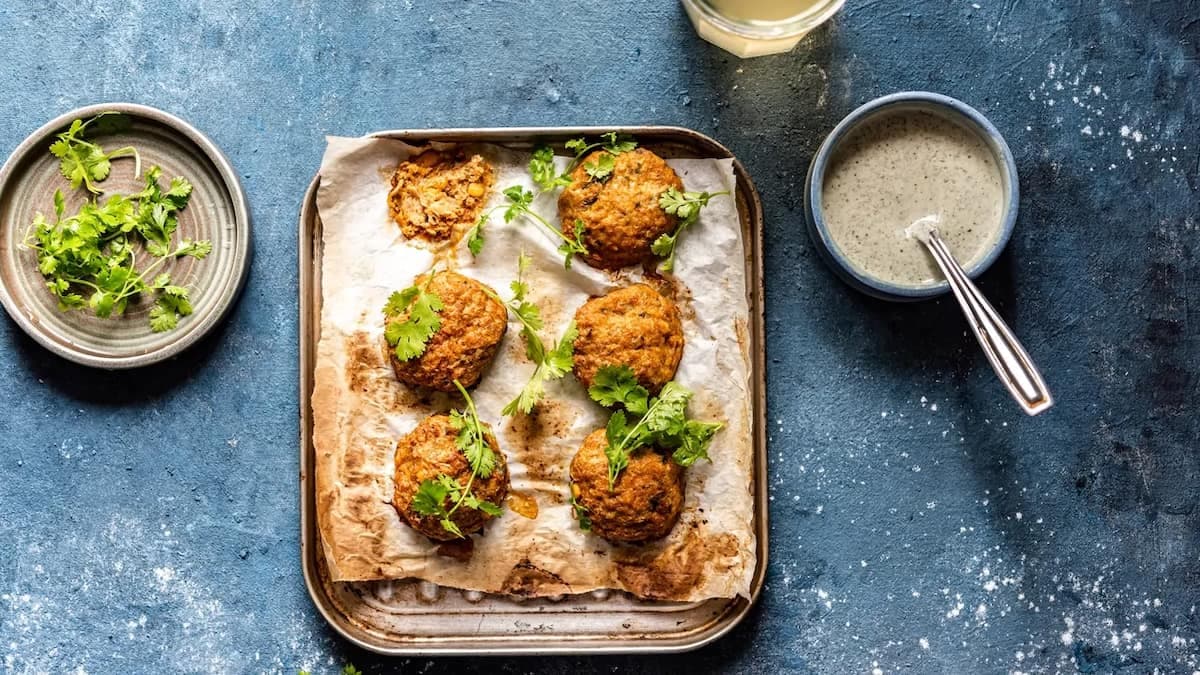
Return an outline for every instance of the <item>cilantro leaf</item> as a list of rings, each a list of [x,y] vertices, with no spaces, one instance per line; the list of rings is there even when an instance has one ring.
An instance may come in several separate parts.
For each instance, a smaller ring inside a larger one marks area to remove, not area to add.
[[[589,162],[584,164],[585,171],[592,180],[601,183],[605,182],[610,178],[615,166],[615,160],[614,155],[606,152],[597,155],[595,162]]]
[[[625,152],[629,152],[637,148],[637,142],[631,138],[619,139],[617,132],[609,132],[601,135],[605,139],[604,148],[613,154],[620,154]]]
[[[573,368],[573,357],[574,343],[578,336],[578,332],[575,322],[571,321],[553,349],[546,352],[544,363],[545,370],[544,375],[547,380],[561,378]]]
[[[585,231],[585,225],[581,219],[576,219],[574,223],[573,232],[573,238],[565,241],[562,245],[559,246],[558,251],[564,255],[564,269],[571,269],[573,258],[576,254],[587,254],[587,250],[583,243],[583,238]]]
[[[678,438],[680,445],[673,451],[672,458],[679,466],[689,467],[700,459],[709,460],[707,451],[715,434],[724,427],[720,423],[689,420],[685,423],[682,434]]]
[[[630,442],[631,434],[628,428],[625,413],[617,410],[610,418],[606,428],[606,436],[608,443],[604,451],[607,462],[609,490],[613,491],[620,472],[627,468],[630,457]]]
[[[545,394],[545,382],[562,377],[573,366],[573,344],[578,334],[573,320],[568,326],[563,335],[552,349],[547,349],[537,332],[544,326],[539,307],[527,299],[531,287],[523,278],[532,260],[522,252],[518,260],[518,276],[510,285],[514,296],[506,305],[522,325],[521,333],[526,345],[526,355],[535,365],[534,371],[520,393],[503,408],[502,414],[506,416],[514,415],[518,411],[528,415]]]
[[[649,395],[648,391],[639,384],[635,375],[631,368],[625,365],[617,366],[605,365],[598,370],[588,391],[590,398],[606,407],[624,406],[631,414],[642,415],[647,412]]]
[[[577,156],[584,154],[588,150],[589,146],[585,138],[581,137],[576,139],[572,139],[565,142],[565,147]]]
[[[548,191],[570,184],[571,180],[567,173],[559,174],[554,163],[554,150],[548,146],[539,146],[533,152],[528,166],[531,177],[542,191]]]
[[[149,315],[150,325],[153,332],[163,332],[175,328],[178,320],[178,315],[161,304],[156,304],[150,311]]]
[[[485,242],[483,229],[489,219],[492,211],[482,212],[474,224],[468,231],[466,235],[468,249],[471,253],[473,257],[477,257],[482,251]]]
[[[409,361],[422,355],[429,341],[441,326],[440,313],[444,307],[441,298],[428,288],[437,272],[432,272],[423,284],[410,287],[392,294],[384,306],[383,311],[388,320],[385,329],[385,340],[400,361]]]
[[[421,482],[415,495],[412,504],[413,510],[421,516],[438,517],[444,516],[446,512],[444,502],[450,491],[439,481],[427,479]]]
[[[347,664],[343,667],[341,675],[363,675],[361,671],[351,664]]]
[[[661,235],[653,242],[651,248],[654,254],[665,259],[661,266],[662,271],[673,271],[679,235],[698,220],[701,209],[706,206],[713,197],[730,194],[728,191],[711,193],[707,192],[681,192],[672,186],[660,195],[659,205],[667,214],[675,216],[680,220],[673,233]]]
[[[102,113],[85,122],[79,119],[74,120],[67,130],[56,135],[57,140],[49,147],[49,152],[60,160],[60,173],[69,180],[72,188],[77,189],[82,185],[92,194],[98,194],[102,191],[95,184],[106,179],[111,171],[111,160],[121,157],[132,156],[136,159],[135,174],[140,173],[140,158],[135,148],[129,146],[107,153],[97,144],[84,140],[85,132],[89,126],[108,113]]]
[[[592,525],[589,514],[589,509],[582,504],[578,499],[576,495],[572,492],[570,502],[574,516],[578,522],[581,530],[588,531],[592,530]]]

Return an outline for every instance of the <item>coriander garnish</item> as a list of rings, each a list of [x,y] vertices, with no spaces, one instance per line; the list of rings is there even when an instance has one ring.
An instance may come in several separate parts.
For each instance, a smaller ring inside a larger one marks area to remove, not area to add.
[[[559,174],[554,163],[554,150],[548,146],[539,146],[533,152],[528,167],[532,178],[542,191],[548,191],[570,184],[571,180],[567,173]]]
[[[389,321],[385,329],[385,340],[400,361],[409,361],[422,355],[429,341],[441,326],[440,313],[444,307],[441,298],[428,288],[438,271],[431,271],[423,283],[411,286],[401,291],[393,292],[382,310],[387,319],[398,318],[407,311],[409,315],[402,321]]]
[[[589,144],[584,137],[566,141],[566,148],[576,154],[563,172],[559,173],[555,166],[553,149],[548,146],[538,146],[532,153],[528,166],[530,174],[540,194],[571,184],[570,174],[591,150],[603,148],[606,152],[584,167],[590,179],[600,182],[607,181],[613,171],[615,155],[631,151],[637,147],[636,141],[627,138],[621,139],[615,131],[601,135],[602,141]],[[583,243],[584,225],[577,219],[572,227],[573,238],[566,235],[566,228],[558,229],[531,209],[532,202],[538,195],[520,185],[513,185],[502,192],[509,203],[491,208],[481,213],[466,235],[467,247],[474,257],[481,254],[484,244],[484,228],[494,211],[503,209],[505,222],[511,222],[520,215],[528,216],[563,241],[557,250],[564,256],[564,267],[569,269],[576,254],[586,255],[588,251]]]
[[[585,171],[592,180],[601,183],[605,182],[610,178],[615,166],[615,159],[613,155],[605,152],[598,155],[594,162],[589,162],[584,164]]]
[[[499,516],[502,512],[502,507],[478,498],[471,490],[476,477],[490,478],[497,466],[497,457],[487,440],[483,424],[479,418],[473,400],[459,381],[455,379],[454,383],[466,402],[466,409],[450,411],[451,426],[458,431],[455,442],[466,458],[471,470],[467,483],[464,487],[455,478],[443,473],[434,478],[422,481],[413,499],[412,508],[421,516],[436,517],[446,531],[460,538],[466,537],[451,517],[463,506],[481,511],[492,516]],[[451,507],[445,506],[448,500]]]
[[[543,326],[539,307],[528,300],[529,287],[523,278],[532,260],[523,252],[518,258],[518,278],[510,284],[514,296],[506,305],[522,324],[521,334],[525,340],[527,357],[535,364],[535,370],[518,396],[508,403],[502,411],[502,415],[509,416],[518,411],[528,415],[545,394],[545,382],[560,378],[570,370],[573,364],[573,345],[578,333],[572,320],[563,335],[551,349],[547,349],[537,333]]]
[[[728,191],[711,193],[707,192],[682,192],[671,186],[660,197],[659,204],[664,211],[679,218],[680,221],[673,233],[660,235],[652,244],[652,253],[666,259],[661,265],[662,270],[671,271],[674,265],[677,241],[682,232],[697,221],[701,210],[713,197],[730,194]]]
[[[135,161],[135,176],[140,175],[141,171],[140,156],[135,147],[127,146],[106,153],[99,145],[85,140],[83,137],[88,127],[103,117],[115,113],[102,113],[86,121],[75,119],[67,130],[56,135],[57,139],[49,148],[52,155],[59,158],[61,174],[69,180],[72,189],[78,189],[81,184],[91,193],[98,194],[102,191],[94,184],[106,179],[110,173],[112,160],[123,157],[133,157]]]
[[[184,178],[174,178],[165,192],[158,183],[161,171],[156,165],[145,174],[146,186],[141,192],[129,196],[113,195],[102,203],[92,200],[82,205],[77,213],[67,217],[61,190],[54,194],[55,220],[52,224],[41,212],[37,214],[23,243],[36,252],[39,270],[46,280],[47,288],[57,297],[59,308],[63,311],[88,307],[100,318],[123,314],[131,300],[142,293],[155,292],[157,301],[149,314],[150,328],[157,333],[175,328],[179,318],[193,313],[186,288],[173,283],[169,273],[152,274],[167,260],[187,256],[203,259],[213,250],[210,242],[185,240],[172,247],[173,237],[178,226],[178,213],[186,208],[192,191],[191,185]],[[154,259],[146,266],[138,269],[139,242]],[[101,180],[96,170],[82,181]]]
[[[589,144],[585,138],[572,139],[565,143],[565,148],[575,154],[562,173],[558,173],[554,165],[554,152],[549,146],[540,146],[534,150],[529,165],[529,171],[535,183],[545,192],[570,184],[572,180],[570,174],[591,150],[602,148],[608,153],[601,157],[608,157],[610,173],[612,156],[631,151],[637,147],[637,141],[627,138],[619,138],[617,132],[609,132],[601,135],[603,140]],[[593,180],[600,180],[592,172],[588,171]]]
[[[570,499],[570,504],[572,508],[574,516],[578,522],[580,529],[586,531],[591,531],[592,525],[589,514],[589,509],[579,502],[576,495],[573,492]]]
[[[723,424],[688,419],[685,411],[693,393],[675,382],[667,382],[657,397],[651,397],[645,388],[638,384],[632,370],[626,366],[605,366],[598,371],[589,390],[590,398],[607,407],[621,405],[624,409],[613,413],[606,428],[609,487],[612,492],[619,473],[627,467],[631,452],[641,447],[652,446],[673,450],[672,460],[684,467],[690,466],[700,459],[708,459],[707,450],[714,435],[722,428]],[[629,415],[636,420],[630,426]]]
[[[504,222],[510,223],[519,216],[526,216],[533,220],[562,241],[557,251],[564,254],[564,267],[570,269],[574,254],[587,254],[587,250],[581,241],[579,224],[575,227],[576,236],[573,240],[530,208],[535,196],[532,191],[526,190],[522,185],[514,185],[501,192],[510,203],[494,207],[482,213],[467,234],[468,248],[476,257],[481,252],[484,242],[483,229],[493,212],[503,209]]]

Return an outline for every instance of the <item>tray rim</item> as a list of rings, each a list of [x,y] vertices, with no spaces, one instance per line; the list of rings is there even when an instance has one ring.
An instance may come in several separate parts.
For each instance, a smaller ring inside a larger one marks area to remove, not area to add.
[[[190,330],[179,339],[153,352],[111,357],[95,356],[75,351],[48,338],[20,309],[4,284],[0,282],[0,304],[8,315],[30,338],[55,355],[81,365],[108,370],[124,370],[144,367],[173,358],[204,339],[229,315],[247,282],[252,258],[251,242],[253,233],[247,197],[236,172],[227,156],[206,134],[182,118],[152,106],[129,102],[110,102],[82,106],[56,116],[29,134],[9,155],[0,169],[0,199],[8,188],[16,166],[50,134],[68,126],[76,119],[86,119],[105,112],[141,117],[168,127],[197,146],[217,171],[232,203],[235,226],[244,233],[231,254],[235,256],[234,272],[236,278],[224,280],[216,309],[200,319],[204,321]]]
[[[336,610],[319,577],[314,485],[312,479],[311,397],[313,382],[315,342],[309,338],[315,317],[313,304],[314,256],[313,225],[316,221],[316,195],[320,182],[319,169],[306,189],[299,213],[298,240],[299,401],[301,566],[308,595],[323,618],[342,638],[363,649],[388,656],[498,656],[679,653],[698,649],[730,633],[749,613],[764,590],[769,550],[769,524],[766,434],[766,376],[762,239],[763,219],[760,196],[745,166],[727,147],[706,134],[685,127],[668,125],[616,125],[612,126],[512,127],[396,129],[371,132],[365,136],[420,142],[456,142],[517,143],[520,137],[597,135],[614,131],[635,136],[658,136],[711,151],[713,157],[733,160],[736,191],[744,195],[749,212],[744,230],[748,269],[747,289],[750,302],[749,321],[752,403],[752,444],[755,463],[753,497],[756,540],[756,561],[749,598],[729,598],[724,610],[690,636],[678,640],[657,642],[654,638],[614,638],[614,645],[570,644],[560,646],[523,642],[517,636],[505,647],[442,644],[383,646],[355,634]]]

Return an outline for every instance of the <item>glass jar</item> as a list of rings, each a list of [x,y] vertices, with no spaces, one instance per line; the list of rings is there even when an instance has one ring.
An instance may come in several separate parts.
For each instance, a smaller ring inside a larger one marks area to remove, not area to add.
[[[841,8],[846,0],[682,0],[683,5],[698,34],[705,40],[742,58],[746,58],[789,51],[810,31],[826,21]]]

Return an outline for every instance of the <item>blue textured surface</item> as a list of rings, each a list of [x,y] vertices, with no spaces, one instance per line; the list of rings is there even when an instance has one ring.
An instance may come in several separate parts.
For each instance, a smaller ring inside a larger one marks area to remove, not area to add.
[[[243,175],[254,216],[256,258],[248,288],[226,327],[188,355],[149,372],[90,373],[46,354],[3,318],[0,325],[0,670],[20,672],[329,671],[349,659],[370,672],[404,665],[423,672],[725,669],[753,672],[1151,672],[1188,672],[1200,668],[1200,536],[1197,389],[1200,272],[1196,257],[1200,100],[1200,4],[1193,0],[1048,3],[1016,0],[858,0],[793,54],[741,62],[697,40],[675,2],[358,2],[131,2],[101,1],[47,7],[13,1],[0,5],[0,42],[6,45],[0,139],[9,149],[50,116],[84,103],[135,100],[182,115],[210,134]],[[316,616],[299,577],[297,506],[296,212],[328,134],[356,135],[385,127],[677,123],[712,134],[742,157],[765,198],[773,549],[767,589],[757,609],[733,635],[695,655],[662,658],[387,661],[349,649]],[[801,198],[807,161],[824,134],[857,103],[902,88],[942,91],[980,108],[1007,135],[1022,176],[1021,218],[1007,253],[981,283],[1042,363],[1059,405],[1040,419],[1023,419],[993,378],[950,303],[888,305],[853,293],[823,266],[803,232]]]

